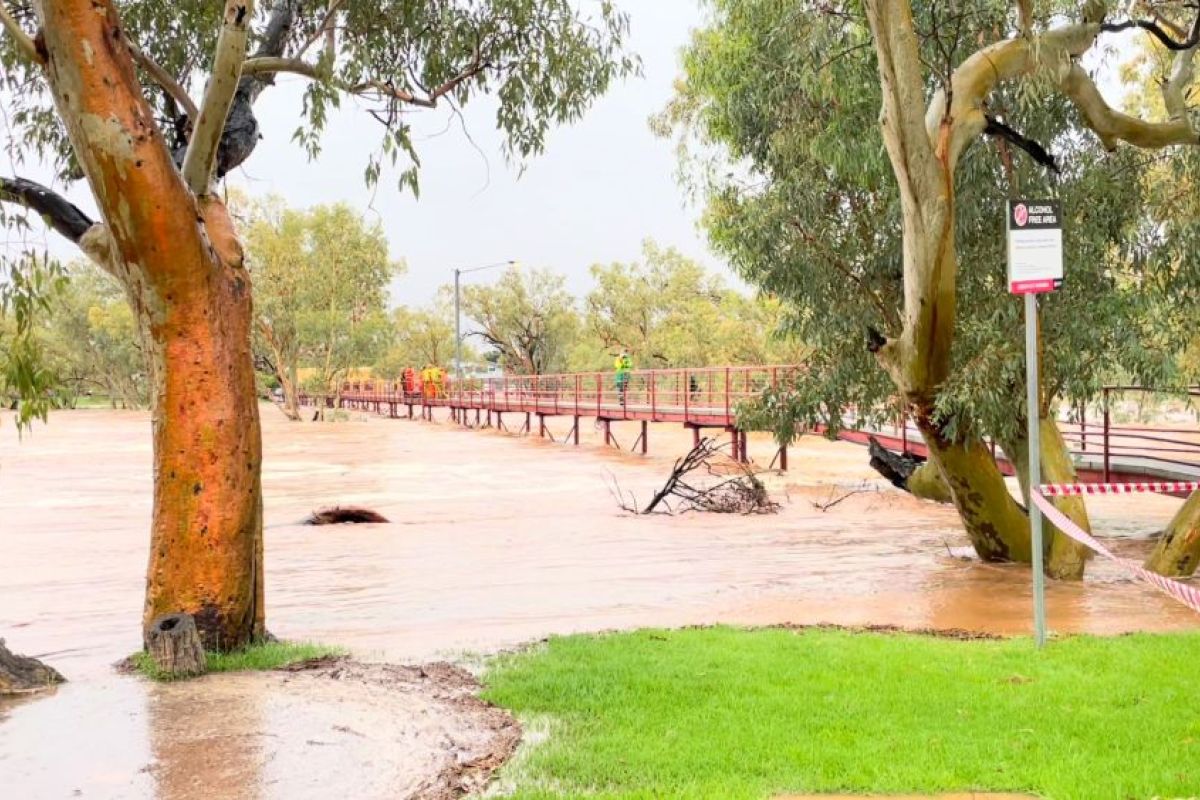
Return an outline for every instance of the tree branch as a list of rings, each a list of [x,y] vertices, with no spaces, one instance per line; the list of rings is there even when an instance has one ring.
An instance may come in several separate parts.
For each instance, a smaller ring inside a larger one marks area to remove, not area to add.
[[[1165,24],[1178,33],[1179,27],[1157,16],[1154,20],[1128,20],[1118,23],[1101,23],[1100,29],[1105,32],[1120,32],[1134,28],[1139,28],[1151,34],[1167,49],[1177,52],[1193,49],[1200,43],[1200,12],[1197,17],[1187,38],[1182,41],[1175,41],[1163,26]]]
[[[952,100],[944,90],[936,93],[929,106],[925,120],[927,133],[931,140],[937,139],[944,120],[951,119],[951,128],[946,147],[945,157],[948,168],[953,171],[963,150],[981,134],[985,132],[987,121],[984,111],[984,102],[996,85],[1043,68],[1062,71],[1093,45],[1099,32],[1099,25],[1094,22],[1065,25],[1043,33],[1033,41],[1021,36],[994,43],[977,51],[962,62],[955,70],[951,80],[953,91]]]
[[[920,216],[924,214],[918,198],[936,197],[942,182],[933,148],[934,137],[928,136],[922,115],[925,94],[918,42],[913,23],[911,5],[907,0],[867,0],[865,6],[875,45],[883,93],[881,124],[884,130],[884,140],[906,204]]]
[[[1081,113],[1088,127],[1094,131],[1107,149],[1112,150],[1122,141],[1142,148],[1155,149],[1179,144],[1190,145],[1200,144],[1200,136],[1190,123],[1183,91],[1191,84],[1193,74],[1192,61],[1195,49],[1178,52],[1171,76],[1163,86],[1164,103],[1170,119],[1164,122],[1149,122],[1118,111],[1109,106],[1092,80],[1078,64],[1073,65],[1062,82],[1061,89]]]
[[[253,12],[253,0],[226,0],[223,24],[217,40],[213,68],[191,139],[184,156],[181,169],[185,182],[195,195],[206,195],[209,191],[226,122],[240,82],[242,65],[246,58],[249,25]]]
[[[1032,0],[1016,0],[1017,10],[1018,24],[1020,35],[1026,38],[1032,38],[1033,30],[1034,14]]]
[[[992,116],[985,115],[986,125],[982,133],[1002,139],[1023,150],[1037,163],[1056,173],[1060,172],[1060,168],[1055,158],[1038,142],[1021,134],[1011,127]]]
[[[337,13],[344,4],[345,0],[331,0],[328,6],[325,14],[321,21],[310,36],[295,53],[295,57],[299,58],[303,56],[313,44],[320,40],[327,30],[332,30],[332,25]]]
[[[281,73],[297,74],[319,81],[329,82],[350,94],[360,95],[374,91],[384,96],[393,98],[411,105],[435,109],[439,100],[463,83],[489,67],[490,63],[482,61],[481,55],[477,51],[473,60],[456,75],[423,96],[416,95],[409,90],[399,88],[390,83],[378,80],[365,81],[357,84],[348,84],[333,77],[314,64],[298,58],[267,56],[256,56],[245,61],[242,70],[243,76],[256,78]]]
[[[147,55],[132,41],[127,39],[126,43],[135,62],[145,70],[147,74],[179,104],[194,125],[199,116],[199,111],[187,92],[175,79],[169,72]]]
[[[0,178],[0,201],[19,204],[37,213],[49,227],[73,243],[78,244],[83,235],[96,223],[80,209],[64,197],[45,186],[24,178],[15,177],[11,178]]]
[[[4,2],[0,0],[0,22],[5,30],[13,39],[20,53],[27,59],[37,64],[44,65],[45,61],[32,38],[28,35],[11,14]]]
[[[883,324],[899,326],[899,320],[895,312],[889,311],[878,293],[866,284],[862,278],[845,262],[839,254],[831,249],[818,237],[814,235],[795,220],[791,220],[789,224],[798,232],[801,237],[810,247],[821,250],[829,262],[833,266],[846,278],[854,283],[861,292],[863,299],[867,300],[880,314],[880,319]]]

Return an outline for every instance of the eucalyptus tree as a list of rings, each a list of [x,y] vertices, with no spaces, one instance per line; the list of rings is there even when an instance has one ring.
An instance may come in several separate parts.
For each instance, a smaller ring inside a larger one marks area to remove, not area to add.
[[[53,299],[48,313],[41,316],[47,363],[55,377],[56,392],[63,395],[72,408],[83,395],[97,393],[105,395],[112,407],[144,408],[148,400],[148,373],[146,360],[133,316],[120,288],[111,278],[89,263],[82,260],[66,267],[67,282]]]
[[[698,32],[685,54],[686,77],[670,107],[654,122],[662,132],[678,131],[688,154],[690,181],[706,200],[705,223],[712,240],[746,278],[784,299],[790,310],[784,327],[811,347],[806,370],[788,390],[768,398],[752,415],[786,437],[818,423],[836,429],[853,408],[858,424],[885,420],[901,405],[919,426],[977,552],[987,560],[1030,560],[1027,515],[1010,495],[983,437],[994,436],[1025,473],[1021,305],[1005,291],[1004,204],[1011,196],[1057,196],[1067,209],[1068,288],[1045,302],[1043,318],[1043,474],[1050,481],[1073,481],[1073,469],[1053,413],[1059,401],[1091,398],[1115,367],[1153,384],[1172,380],[1184,320],[1195,318],[1200,266],[1185,243],[1195,224],[1178,218],[1174,234],[1150,221],[1171,209],[1140,185],[1149,160],[1173,170],[1188,169],[1184,160],[1114,146],[1129,128],[1170,129],[1173,142],[1187,139],[1178,120],[1156,124],[1125,121],[1097,105],[1071,36],[1054,27],[1052,8],[1040,8],[1046,23],[1015,26],[1013,8],[995,0],[911,6],[905,0],[833,3],[714,0],[712,24]],[[1049,571],[1064,578],[1081,576],[1087,554],[1070,540],[1049,530]],[[1095,21],[1069,27],[1084,39],[1125,25]],[[1062,504],[1069,515],[1087,527],[1085,504],[1075,499]],[[987,66],[995,51],[1010,59],[997,81]],[[1102,129],[1101,145],[1086,133],[1092,124]],[[894,62],[903,53],[902,79]],[[998,43],[977,53],[981,41]]]
[[[447,365],[452,363],[455,353],[455,322],[452,286],[440,287],[433,301],[422,307],[401,307],[394,309],[391,315],[391,346],[376,364],[373,371],[379,377],[394,380],[401,377],[406,368],[422,369],[426,365]],[[478,357],[472,348],[463,346],[463,362],[472,362]]]
[[[702,265],[671,247],[664,248],[649,240],[643,244],[642,260],[626,263],[597,264],[590,267],[595,286],[584,298],[586,336],[577,351],[586,368],[611,369],[612,356],[627,349],[639,368],[694,367],[733,364],[757,364],[790,362],[797,356],[797,347],[774,336],[782,309],[776,298],[748,296],[728,287],[719,275],[707,272]]]
[[[307,209],[288,209],[275,200],[261,204],[246,232],[246,260],[255,288],[254,336],[257,348],[266,355],[284,395],[283,410],[288,417],[298,421],[298,372],[302,365],[314,370],[313,391],[329,393],[352,368],[374,362],[386,346],[388,329],[386,314],[388,283],[404,266],[389,259],[387,239],[379,222],[370,223],[346,204],[323,205]]]
[[[252,292],[236,227],[213,186],[226,174],[248,160],[260,140],[254,104],[282,72],[309,78],[294,137],[315,156],[329,111],[347,96],[358,97],[379,126],[380,144],[363,166],[371,181],[394,162],[403,185],[416,190],[418,159],[407,121],[415,110],[462,105],[486,94],[496,97],[496,123],[511,158],[521,160],[542,150],[551,125],[576,119],[612,81],[637,69],[623,49],[628,20],[607,1],[581,6],[569,0],[450,0],[434,3],[409,0],[264,0],[145,2],[134,0],[5,0],[0,6],[5,104],[15,152],[51,161],[65,181],[83,179],[101,215],[94,220],[64,195],[17,176],[0,182],[0,199],[36,214],[122,284],[145,339],[153,374],[154,504],[144,623],[169,610],[193,613],[206,647],[234,648],[265,634],[262,555],[261,439],[251,351]],[[27,375],[16,382],[35,389],[38,381]]]
[[[565,371],[570,348],[579,335],[581,323],[574,299],[567,291],[564,276],[547,269],[526,270],[519,267],[509,267],[493,285],[471,285],[462,291],[462,313],[476,324],[473,334],[498,353],[502,368],[517,374],[544,374]]]

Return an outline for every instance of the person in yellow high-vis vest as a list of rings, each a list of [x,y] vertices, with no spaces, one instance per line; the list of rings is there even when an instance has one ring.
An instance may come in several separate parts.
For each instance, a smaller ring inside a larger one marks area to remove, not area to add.
[[[427,399],[433,399],[437,397],[436,374],[436,369],[433,365],[429,364],[422,370],[421,375],[423,395]]]
[[[630,380],[633,363],[631,358],[626,349],[622,350],[620,354],[615,360],[614,365],[616,376],[615,380],[619,401],[623,406],[626,401],[626,392]]]

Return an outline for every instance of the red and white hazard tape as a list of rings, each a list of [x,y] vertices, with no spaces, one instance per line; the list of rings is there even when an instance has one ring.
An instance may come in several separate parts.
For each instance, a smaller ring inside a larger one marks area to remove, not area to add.
[[[1068,484],[1047,484],[1039,486],[1041,493],[1046,496],[1066,496],[1112,494],[1151,493],[1180,493],[1200,490],[1200,480],[1189,482],[1148,482],[1126,483]]]
[[[1065,534],[1107,558],[1115,562],[1134,577],[1145,581],[1200,613],[1200,589],[1164,577],[1146,569],[1136,562],[1116,556],[1101,543],[1074,523],[1038,492],[1032,492],[1031,497],[1032,501],[1042,512],[1049,521]],[[1116,486],[1112,484],[1097,484],[1101,486]]]

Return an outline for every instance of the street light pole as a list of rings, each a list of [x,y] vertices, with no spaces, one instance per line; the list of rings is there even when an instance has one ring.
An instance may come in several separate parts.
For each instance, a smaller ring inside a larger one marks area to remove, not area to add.
[[[462,374],[462,368],[461,345],[462,341],[461,326],[461,303],[460,299],[461,287],[461,275],[468,273],[506,266],[517,266],[517,260],[508,260],[464,269],[454,268],[455,321],[455,380],[457,386],[461,386]]]
[[[462,380],[461,335],[460,289],[461,269],[455,267],[454,275],[455,317],[455,381],[456,391],[461,392]]]

